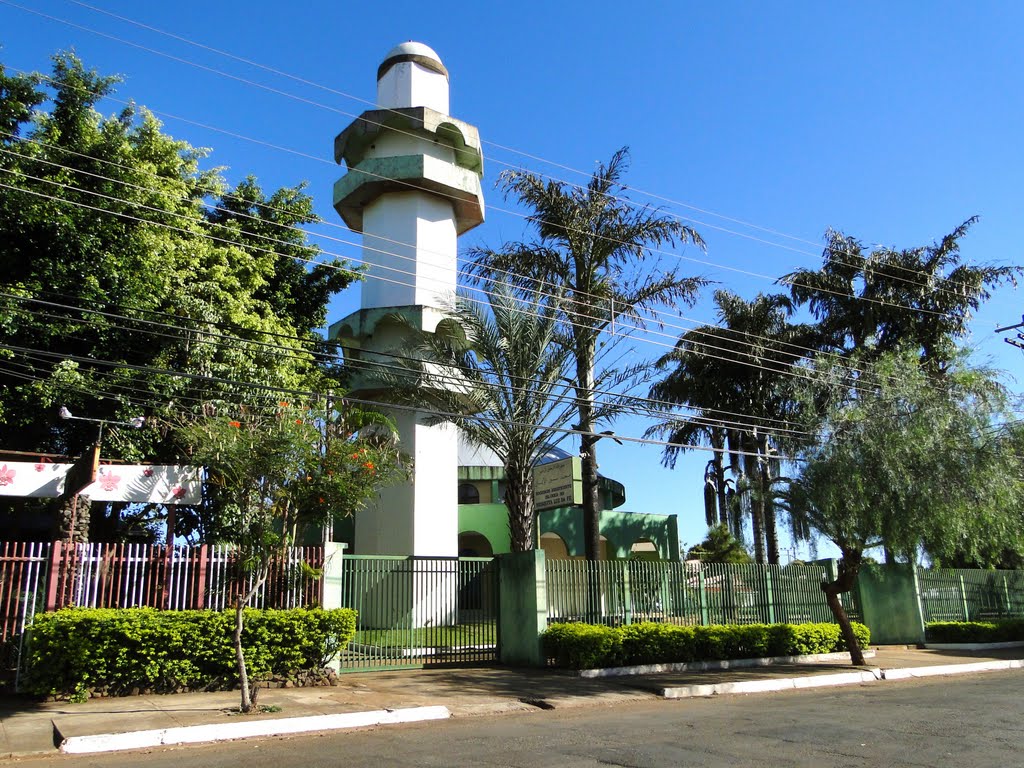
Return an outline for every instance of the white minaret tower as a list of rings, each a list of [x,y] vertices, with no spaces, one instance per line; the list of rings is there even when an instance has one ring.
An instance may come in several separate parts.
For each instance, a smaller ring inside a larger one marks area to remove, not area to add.
[[[484,208],[481,188],[482,156],[477,128],[449,117],[449,74],[436,53],[426,45],[409,41],[391,49],[377,70],[377,109],[366,111],[335,139],[335,160],[346,164],[349,172],[334,185],[334,207],[351,230],[363,233],[363,260],[369,267],[362,287],[361,310],[331,325],[329,337],[344,340],[349,361],[374,360],[376,352],[393,352],[402,345],[403,328],[392,319],[397,315],[431,333],[443,318],[440,309],[455,297],[457,266],[457,237],[484,221]],[[422,414],[395,410],[403,451],[414,460],[414,474],[411,482],[383,489],[378,503],[355,516],[355,554],[457,556],[457,431],[449,425],[425,426]],[[374,397],[373,386],[355,379],[350,394],[355,397]]]

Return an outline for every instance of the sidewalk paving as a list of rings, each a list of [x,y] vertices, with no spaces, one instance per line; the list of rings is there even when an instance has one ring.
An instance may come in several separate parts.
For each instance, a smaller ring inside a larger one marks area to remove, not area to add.
[[[55,753],[63,741],[65,751],[99,751],[250,736],[328,730],[396,722],[586,706],[609,706],[631,701],[853,683],[914,676],[979,671],[986,666],[1006,665],[1024,657],[1022,647],[974,651],[939,651],[900,647],[881,647],[865,668],[851,668],[848,657],[810,664],[782,664],[755,668],[677,672],[586,679],[569,672],[498,667],[434,669],[343,675],[336,687],[272,689],[261,691],[259,705],[280,708],[276,712],[247,716],[237,714],[238,692],[224,692],[92,699],[79,705],[63,702],[40,703],[17,697],[0,697],[0,758]],[[129,737],[97,738],[102,734],[135,734]]]

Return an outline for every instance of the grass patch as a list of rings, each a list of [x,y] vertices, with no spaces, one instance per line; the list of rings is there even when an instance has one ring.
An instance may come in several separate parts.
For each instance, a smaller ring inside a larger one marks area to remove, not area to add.
[[[428,627],[409,629],[369,629],[357,630],[351,643],[386,648],[429,648],[492,645],[496,643],[497,631],[495,622],[482,622],[448,626]]]

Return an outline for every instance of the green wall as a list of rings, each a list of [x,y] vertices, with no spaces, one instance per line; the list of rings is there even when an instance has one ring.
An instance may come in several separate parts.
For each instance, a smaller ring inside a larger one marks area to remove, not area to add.
[[[541,647],[540,636],[547,626],[547,609],[545,559],[543,551],[534,551],[504,554],[498,557],[499,571],[499,647],[500,661],[505,664],[524,666],[541,667],[545,665]]]
[[[628,558],[633,544],[639,540],[649,540],[655,544],[659,559],[675,560],[679,558],[678,534],[676,517],[672,515],[655,515],[604,510],[600,517],[600,531],[609,543],[609,556],[618,559]],[[506,507],[502,504],[459,504],[459,533],[475,532],[484,536],[490,541],[494,555],[511,550]],[[539,514],[541,533],[555,533],[563,539],[570,556],[583,557],[585,550],[582,509],[577,506],[543,511]]]
[[[913,565],[896,564],[892,565],[868,565],[861,568],[856,585],[864,623],[870,628],[873,644],[916,644],[924,641],[924,628],[919,600],[916,570]]]

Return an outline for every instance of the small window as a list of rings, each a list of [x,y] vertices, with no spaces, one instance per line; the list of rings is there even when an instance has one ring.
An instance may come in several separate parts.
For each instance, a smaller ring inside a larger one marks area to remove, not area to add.
[[[480,493],[476,486],[470,483],[463,483],[458,485],[458,504],[480,504]]]

